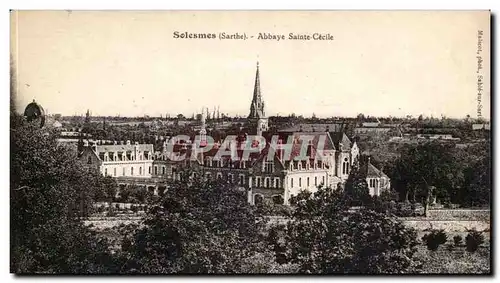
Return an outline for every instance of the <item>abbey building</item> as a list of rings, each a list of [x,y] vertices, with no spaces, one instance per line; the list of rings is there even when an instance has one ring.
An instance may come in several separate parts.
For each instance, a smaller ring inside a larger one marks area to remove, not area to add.
[[[103,174],[116,178],[121,187],[131,183],[144,185],[148,189],[157,192],[168,188],[169,181],[180,179],[180,172],[183,167],[189,167],[208,180],[218,179],[245,189],[250,203],[255,204],[266,201],[282,204],[290,204],[290,198],[303,190],[314,192],[321,186],[337,189],[343,186],[360,155],[358,145],[354,142],[340,129],[299,126],[299,130],[286,129],[270,131],[261,86],[259,65],[257,64],[253,93],[246,126],[232,132],[226,132],[225,136],[215,136],[207,130],[205,111],[202,111],[200,127],[195,136],[188,136],[187,140],[174,137],[165,140],[161,150],[154,150],[153,145],[124,143],[126,144],[100,145],[88,147],[80,156],[88,164]],[[377,195],[390,188],[390,180],[384,173],[369,163],[361,169],[366,178],[370,194]],[[178,156],[187,156],[181,162]]]

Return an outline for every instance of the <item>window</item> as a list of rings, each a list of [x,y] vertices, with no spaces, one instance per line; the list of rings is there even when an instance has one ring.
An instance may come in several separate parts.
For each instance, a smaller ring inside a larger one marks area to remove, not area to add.
[[[256,177],[256,187],[260,187],[260,177]]]
[[[323,176],[322,179],[322,183],[325,184],[325,176]]]
[[[314,181],[314,185],[317,186],[317,177],[315,177]]]
[[[309,177],[307,177],[307,186],[308,188],[310,184],[309,180]]]
[[[105,168],[105,170],[104,175],[107,176],[108,174],[107,168]]]
[[[156,165],[154,168],[154,174],[157,175],[158,173],[158,168]]]
[[[244,185],[245,183],[245,176],[240,174],[239,177],[239,183],[240,185]]]
[[[87,164],[92,164],[92,160],[91,156],[88,156],[87,160]]]
[[[165,166],[162,166],[162,174],[165,175],[166,174],[166,170]]]
[[[346,158],[344,158],[344,161],[342,167],[342,174],[348,174],[349,166],[348,159]]]
[[[274,181],[274,186],[275,188],[279,188],[280,186],[280,179],[279,178],[275,178]]]
[[[274,165],[272,161],[267,161],[263,164],[265,165],[264,167],[264,171],[268,173],[272,173],[274,168],[274,166],[272,165]]]
[[[139,167],[139,175],[142,175],[142,167]]]
[[[271,187],[270,184],[270,178],[265,178],[265,187],[267,188]]]
[[[293,178],[290,179],[290,185],[292,189],[293,187]]]
[[[115,172],[117,171],[115,167],[113,170],[113,176],[117,177],[116,176],[117,173]]]
[[[151,174],[151,166],[149,166],[148,169],[148,174]]]
[[[135,168],[131,167],[131,175],[134,175],[134,169]]]
[[[125,176],[125,167],[123,167],[122,170],[122,176]]]
[[[301,185],[301,178],[297,179],[299,180],[299,184],[298,184],[300,189]]]
[[[302,164],[299,160],[298,165],[298,170],[302,170]],[[300,184],[299,185],[300,187]]]

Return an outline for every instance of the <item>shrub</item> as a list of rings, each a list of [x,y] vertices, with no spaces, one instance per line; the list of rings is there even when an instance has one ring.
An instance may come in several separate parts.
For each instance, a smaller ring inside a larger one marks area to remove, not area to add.
[[[99,213],[105,212],[104,211],[104,207],[103,206],[99,206],[96,208],[96,212]]]
[[[138,210],[138,206],[134,205],[130,207],[132,208],[130,209],[133,213],[137,213],[139,209]]]
[[[468,235],[467,235],[465,240],[466,244],[466,247],[467,251],[472,253],[476,251],[483,242],[484,244],[484,237],[481,232],[475,231],[477,230],[471,230],[473,231],[469,231]]]
[[[108,209],[107,216],[109,217],[113,217],[117,215],[116,211],[110,206],[109,211]]]
[[[457,235],[453,237],[454,245],[456,247],[460,246],[462,244],[462,240],[463,240],[461,236],[459,235]]]
[[[430,232],[430,233],[423,236],[422,239],[429,250],[434,251],[436,251],[440,245],[446,243],[447,239],[447,236],[444,230],[434,230]]]

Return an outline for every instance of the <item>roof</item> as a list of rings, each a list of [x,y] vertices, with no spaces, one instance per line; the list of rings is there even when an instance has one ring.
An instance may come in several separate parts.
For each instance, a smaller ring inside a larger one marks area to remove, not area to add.
[[[369,162],[364,166],[363,165],[362,171],[363,175],[364,175],[368,178],[379,178],[383,177],[388,178],[388,176],[380,170],[375,167],[374,165]]]
[[[344,149],[350,149],[352,144],[350,140],[345,134],[344,132],[330,132],[330,135],[332,139],[334,146],[339,150],[340,150],[340,146],[341,144]]]
[[[302,123],[280,130],[280,132],[300,132],[298,131],[307,132],[329,132],[331,131],[336,132],[341,130],[342,125],[337,123],[320,124],[320,123],[316,124],[312,123],[313,124],[306,123]]]
[[[128,151],[134,151],[136,148],[137,145],[137,150],[142,151],[149,151],[153,152],[153,145],[151,144],[142,144],[134,145],[136,144],[132,144],[130,145],[97,145],[95,149],[97,153],[103,152],[107,152]]]

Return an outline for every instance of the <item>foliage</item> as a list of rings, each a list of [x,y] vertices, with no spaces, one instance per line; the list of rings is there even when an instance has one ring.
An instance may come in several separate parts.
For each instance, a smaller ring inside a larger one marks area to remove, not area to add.
[[[475,230],[471,230],[465,238],[466,246],[467,251],[473,253],[478,249],[480,245],[484,243],[484,236],[482,233]]]
[[[76,153],[64,146],[57,144],[54,133],[49,130],[36,128],[15,113],[11,113],[11,158],[10,181],[10,214],[11,272],[18,273],[104,273],[113,271],[113,259],[109,252],[107,242],[83,225],[79,218],[89,214],[93,209],[91,202],[100,188],[99,176],[87,171],[76,159]]]
[[[183,181],[174,182],[160,199],[149,208],[145,218],[123,247],[122,258],[126,259],[121,272],[132,273],[234,273],[241,272],[241,267],[244,259],[250,257],[263,248],[261,244],[261,224],[254,209],[247,202],[246,192],[223,183],[206,182],[202,179],[192,178],[187,181],[187,175],[183,175]]]
[[[325,188],[321,188],[313,194],[306,192],[299,193],[295,198],[296,207],[292,219],[284,230],[283,240],[274,246],[279,248],[276,256],[285,257],[287,262],[298,264],[300,273],[401,273],[410,272],[410,268],[416,260],[413,256],[417,245],[415,230],[407,228],[400,222],[386,215],[367,208],[356,210],[349,209],[348,200],[342,192]]]
[[[440,245],[446,243],[447,239],[446,231],[442,230],[432,230],[430,233],[423,236],[422,239],[429,250],[434,251],[438,249]]]
[[[483,206],[489,204],[490,200],[491,176],[491,155],[488,141],[469,146],[464,149],[455,147],[454,144],[446,144],[435,141],[416,145],[408,145],[400,149],[401,155],[393,164],[389,164],[387,172],[391,178],[392,185],[405,200],[415,202],[425,201],[430,187],[436,187],[432,194],[446,203],[453,203],[468,207],[473,206]]]
[[[371,203],[371,197],[369,193],[368,185],[366,180],[366,176],[362,174],[359,166],[354,164],[347,180],[345,184],[345,192],[346,196],[350,199],[350,203],[353,205],[365,205]]]
[[[455,248],[456,247],[457,247],[461,245],[463,240],[462,236],[458,235],[455,235],[453,238]]]

